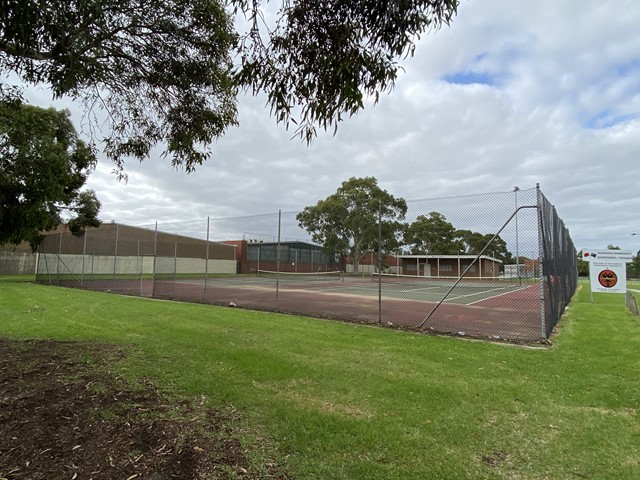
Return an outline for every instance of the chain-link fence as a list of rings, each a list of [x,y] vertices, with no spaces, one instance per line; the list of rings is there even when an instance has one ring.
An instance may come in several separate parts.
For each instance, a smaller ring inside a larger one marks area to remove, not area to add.
[[[31,274],[35,273],[36,258],[31,249],[26,243],[17,246],[11,245],[0,245],[0,275]]]
[[[83,237],[74,237],[63,230],[47,236],[40,246],[37,273],[37,281],[90,289],[307,315],[458,335],[517,341],[546,341],[577,286],[576,252],[568,233],[553,207],[537,187],[530,189],[409,201],[406,215],[391,222],[381,214],[362,227],[368,233],[358,238],[360,250],[331,251],[313,242],[311,234],[301,227],[301,212],[279,212],[273,214],[136,226],[109,224],[87,231]]]

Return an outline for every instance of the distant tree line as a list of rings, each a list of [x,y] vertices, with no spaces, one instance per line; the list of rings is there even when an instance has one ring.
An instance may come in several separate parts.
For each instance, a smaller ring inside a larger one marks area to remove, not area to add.
[[[508,249],[505,240],[492,234],[483,234],[469,230],[457,229],[441,213],[433,211],[426,215],[420,215],[411,223],[404,222],[407,211],[407,202],[402,198],[397,198],[380,188],[375,177],[358,178],[354,177],[343,182],[336,192],[315,205],[307,207],[296,216],[300,226],[311,234],[313,241],[321,245],[327,252],[351,260],[356,273],[363,257],[369,252],[384,256],[401,252],[419,255],[478,255],[491,242],[485,253],[507,264],[517,262]]]

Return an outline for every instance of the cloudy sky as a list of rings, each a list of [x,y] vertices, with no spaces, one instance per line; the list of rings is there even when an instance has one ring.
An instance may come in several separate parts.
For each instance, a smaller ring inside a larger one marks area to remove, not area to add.
[[[128,163],[129,183],[117,182],[109,162],[102,161],[89,182],[103,203],[102,220],[136,225],[162,224],[241,216],[249,226],[257,214],[300,210],[335,192],[341,182],[353,176],[375,176],[384,189],[407,200],[513,190],[515,185],[524,190],[539,184],[568,227],[577,248],[602,248],[610,244],[637,251],[640,246],[640,216],[640,3],[635,0],[556,0],[550,3],[503,0],[462,0],[452,25],[422,38],[413,57],[403,62],[405,70],[392,93],[341,124],[337,134],[323,133],[309,147],[271,119],[263,98],[241,97],[239,124],[214,146],[216,154],[193,174],[173,170],[169,161],[158,156],[142,163]],[[30,99],[45,106],[52,105],[47,91],[35,88]],[[79,110],[72,109],[74,120],[80,117]],[[254,231],[261,231],[258,219]]]

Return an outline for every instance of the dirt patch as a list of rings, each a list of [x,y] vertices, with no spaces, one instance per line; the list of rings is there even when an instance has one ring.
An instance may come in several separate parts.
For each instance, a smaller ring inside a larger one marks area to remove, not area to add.
[[[265,465],[251,466],[233,426],[238,420],[237,413],[213,409],[201,402],[171,402],[148,381],[132,386],[109,371],[109,364],[127,353],[124,347],[103,344],[47,341],[19,341],[0,338],[0,480],[87,479],[157,480],[174,479],[289,478],[274,461],[266,461]]]

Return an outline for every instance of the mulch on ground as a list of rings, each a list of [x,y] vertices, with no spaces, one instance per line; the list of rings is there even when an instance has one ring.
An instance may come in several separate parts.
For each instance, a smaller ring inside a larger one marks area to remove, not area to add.
[[[171,401],[161,394],[147,379],[134,386],[109,371],[109,364],[126,354],[126,347],[105,344],[31,340],[23,341],[0,338],[0,479],[13,480],[63,479],[67,480],[82,479],[163,480],[167,479],[289,478],[275,462],[269,461],[264,465],[252,467],[234,429],[238,414],[231,411],[216,410],[201,402]]]

